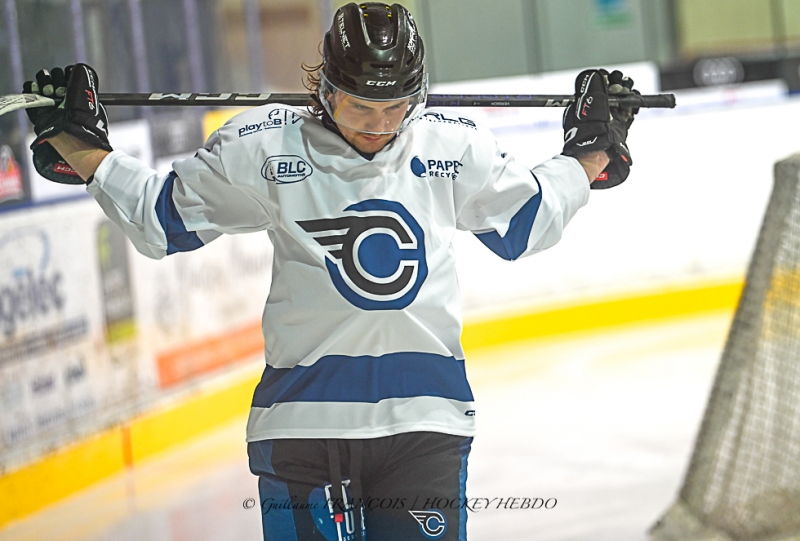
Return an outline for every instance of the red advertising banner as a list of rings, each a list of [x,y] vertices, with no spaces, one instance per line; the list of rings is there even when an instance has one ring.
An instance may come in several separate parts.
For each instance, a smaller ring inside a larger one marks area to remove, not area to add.
[[[157,362],[160,387],[167,387],[180,383],[198,375],[208,373],[227,365],[242,361],[257,355],[263,355],[264,341],[260,321],[256,323],[210,338],[183,345],[179,347],[163,353],[157,356]]]
[[[23,181],[21,169],[15,159],[12,149],[5,144],[0,147],[0,204],[9,201],[21,200],[25,197]]]

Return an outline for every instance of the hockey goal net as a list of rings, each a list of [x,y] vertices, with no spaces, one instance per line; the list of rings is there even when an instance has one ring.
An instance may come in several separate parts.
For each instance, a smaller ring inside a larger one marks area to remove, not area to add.
[[[683,486],[676,502],[649,532],[653,541],[768,541],[800,540],[800,158],[798,154],[776,164],[773,191],[749,268],[745,286],[730,331]]]

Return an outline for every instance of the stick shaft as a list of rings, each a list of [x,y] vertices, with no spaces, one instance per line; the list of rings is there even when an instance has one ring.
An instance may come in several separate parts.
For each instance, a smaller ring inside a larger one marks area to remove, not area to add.
[[[107,106],[201,106],[210,107],[233,106],[244,107],[271,104],[282,104],[294,106],[305,106],[311,104],[310,95],[297,93],[289,94],[253,94],[231,93],[214,94],[192,93],[169,94],[151,93],[100,93],[100,102]],[[429,95],[426,106],[432,107],[565,107],[574,101],[573,95]],[[671,93],[660,95],[636,95],[623,98],[609,98],[610,106],[669,108],[675,108],[675,97]],[[55,105],[52,99],[33,94],[0,95],[0,115],[20,109]]]
[[[310,104],[310,96],[306,94],[252,94],[230,93],[214,94],[190,93],[164,94],[160,93],[140,94],[100,93],[99,98],[100,102],[107,106],[205,106],[209,107],[232,106],[253,106],[277,103],[294,106],[304,106]],[[427,107],[565,107],[575,99],[572,95],[428,95]],[[609,103],[613,106],[656,108],[675,108],[675,97],[671,94],[631,96],[623,98],[610,98]]]

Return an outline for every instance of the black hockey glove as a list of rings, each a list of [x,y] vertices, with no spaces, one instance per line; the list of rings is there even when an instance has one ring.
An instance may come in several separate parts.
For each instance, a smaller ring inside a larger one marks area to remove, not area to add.
[[[63,132],[74,136],[100,149],[112,151],[108,138],[108,120],[104,107],[97,101],[98,89],[98,78],[96,72],[90,67],[84,64],[69,65],[65,71],[58,67],[50,71],[42,70],[37,73],[35,81],[24,82],[23,92],[43,95],[54,99],[58,105],[51,107],[31,108],[26,110],[37,137],[31,146],[34,166],[40,175],[55,182],[70,184],[81,184],[85,183],[46,140]]]
[[[606,151],[610,159],[610,163],[597,179],[591,184],[591,189],[604,189],[619,185],[628,177],[632,160],[626,142],[628,130],[638,109],[609,107],[608,97],[621,97],[639,92],[632,89],[634,82],[617,70],[610,74],[605,70],[586,70],[577,76],[575,91],[575,103],[567,107],[564,114],[563,124],[565,135],[563,154],[574,157],[598,151]]]

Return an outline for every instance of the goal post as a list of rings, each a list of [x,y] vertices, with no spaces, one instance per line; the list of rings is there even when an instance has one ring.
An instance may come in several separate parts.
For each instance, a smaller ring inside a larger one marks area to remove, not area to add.
[[[649,531],[651,541],[800,541],[800,153],[775,164],[773,190],[747,274],[746,281],[728,337],[687,472],[676,502]]]

